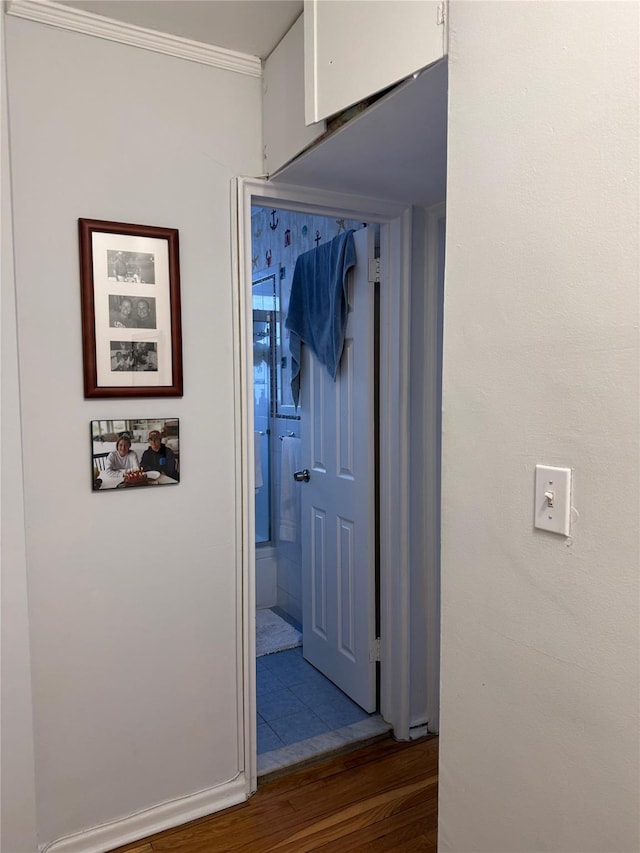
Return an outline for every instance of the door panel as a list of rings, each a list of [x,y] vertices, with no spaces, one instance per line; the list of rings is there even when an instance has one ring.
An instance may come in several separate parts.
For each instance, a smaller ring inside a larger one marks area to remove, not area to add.
[[[439,13],[440,0],[394,0],[388,3],[377,0],[361,0],[355,3],[331,2],[324,0],[305,0],[304,33],[305,120],[308,125],[330,117],[415,73],[445,56],[445,23]]]
[[[370,713],[376,709],[376,664],[368,660],[375,633],[374,373],[374,286],[368,282],[368,258],[374,254],[374,237],[370,228],[355,233],[357,265],[350,273],[348,318],[345,345],[336,382],[331,379],[326,370],[304,345],[301,380],[301,411],[302,465],[312,472],[309,482],[301,483],[302,533],[303,655],[356,702]]]
[[[326,514],[316,507],[312,506],[313,523],[311,549],[312,612],[312,624],[314,633],[325,641],[327,637],[327,607],[326,594],[327,580],[326,557]],[[303,616],[305,622],[309,621]]]

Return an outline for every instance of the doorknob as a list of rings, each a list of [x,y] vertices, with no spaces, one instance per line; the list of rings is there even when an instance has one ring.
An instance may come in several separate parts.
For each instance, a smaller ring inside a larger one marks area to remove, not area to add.
[[[310,474],[309,470],[305,468],[301,471],[294,472],[293,477],[296,482],[308,482],[310,479]]]

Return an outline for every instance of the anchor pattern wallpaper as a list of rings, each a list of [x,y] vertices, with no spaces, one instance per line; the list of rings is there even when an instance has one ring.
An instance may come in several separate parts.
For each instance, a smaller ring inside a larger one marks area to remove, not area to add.
[[[321,244],[329,241],[345,230],[357,230],[365,226],[365,222],[255,206],[252,210],[252,280],[256,282],[275,274],[279,312],[281,341],[281,361],[279,373],[278,403],[281,415],[287,412],[291,415],[295,413],[290,391],[288,332],[284,325],[288,309],[292,278],[296,260],[299,255]]]

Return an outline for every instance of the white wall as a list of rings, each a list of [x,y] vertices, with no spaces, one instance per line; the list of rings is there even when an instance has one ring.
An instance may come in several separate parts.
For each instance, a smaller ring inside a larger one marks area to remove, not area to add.
[[[442,536],[442,654],[440,850],[470,853],[609,853],[638,851],[639,512],[638,501],[639,370],[638,323],[638,3],[459,2],[451,3],[450,98],[447,264],[445,290]],[[578,512],[569,540],[532,529],[534,464],[569,465],[574,471],[574,504]]]
[[[233,392],[230,179],[237,174],[259,174],[261,167],[260,80],[12,18],[6,21],[16,264],[19,372],[23,434],[26,554],[31,632],[38,832],[40,844],[162,802],[226,783],[241,770],[236,635],[237,601]],[[77,229],[78,216],[175,227],[180,230],[185,395],[181,400],[83,400]],[[89,421],[95,418],[174,416],[181,418],[181,482],[179,487],[114,495],[90,492]],[[8,393],[15,402],[15,366]]]
[[[36,848],[36,828],[32,698],[28,614],[22,472],[22,447],[17,369],[16,322],[12,240],[6,83],[3,73],[2,88],[1,146],[2,154],[1,168],[2,238],[1,246],[2,276],[1,305],[1,384],[2,390],[0,471],[1,475],[0,520],[2,534],[0,538],[1,584],[1,660],[0,664],[2,709],[0,733],[1,775],[0,849],[9,853],[32,853]],[[4,15],[0,14],[0,52],[4,63]]]

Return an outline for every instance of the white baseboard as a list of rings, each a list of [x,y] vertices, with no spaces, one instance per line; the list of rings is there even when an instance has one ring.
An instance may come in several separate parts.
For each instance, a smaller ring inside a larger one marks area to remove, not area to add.
[[[245,773],[241,773],[235,779],[217,786],[146,809],[130,816],[59,839],[39,847],[40,853],[103,853],[167,829],[179,826],[193,820],[216,812],[246,800],[249,794],[249,788]]]

